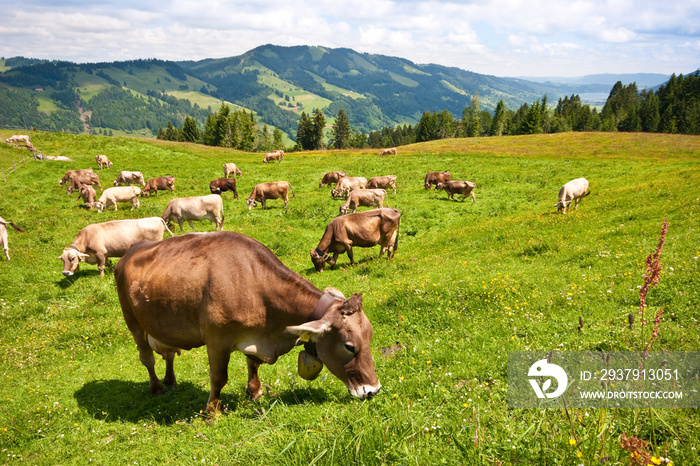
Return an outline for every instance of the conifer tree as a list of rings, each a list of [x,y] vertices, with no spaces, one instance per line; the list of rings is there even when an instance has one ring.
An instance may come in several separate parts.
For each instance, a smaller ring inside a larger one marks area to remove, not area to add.
[[[332,146],[337,149],[343,149],[350,146],[350,123],[343,109],[340,109],[337,114],[334,125],[333,124]]]
[[[184,141],[189,142],[197,142],[200,136],[196,121],[193,117],[187,115],[185,118],[181,134]]]

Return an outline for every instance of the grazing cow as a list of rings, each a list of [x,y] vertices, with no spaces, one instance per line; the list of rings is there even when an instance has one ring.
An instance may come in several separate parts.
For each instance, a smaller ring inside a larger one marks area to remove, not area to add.
[[[430,189],[431,185],[435,185],[437,190],[437,186],[439,183],[443,183],[450,180],[451,176],[449,171],[442,172],[431,172],[427,173],[425,178],[424,185],[424,189]]]
[[[147,181],[141,193],[141,197],[149,197],[149,195],[154,193],[158,196],[158,190],[168,190],[172,193],[174,193],[174,188],[175,176],[161,176],[163,177],[152,178]]]
[[[161,217],[171,226],[173,220],[177,221],[182,233],[183,230],[183,223],[186,221],[194,231],[193,220],[208,220],[216,225],[216,230],[222,230],[224,221],[223,210],[223,201],[221,196],[214,194],[204,196],[175,198],[169,201],[164,212]]]
[[[67,182],[72,180],[74,176],[79,175],[81,175],[89,173],[93,173],[93,169],[91,168],[87,168],[89,169],[72,170],[68,170],[64,175],[59,181],[59,185],[62,185]]]
[[[375,371],[370,348],[372,326],[363,311],[362,294],[355,294],[348,300],[338,291],[328,287],[323,293],[310,282],[285,266],[271,251],[256,240],[235,232],[214,232],[205,234],[188,234],[156,242],[145,241],[132,247],[115,267],[115,281],[124,318],[139,351],[139,359],[149,373],[149,389],[155,396],[175,386],[174,359],[178,352],[206,345],[209,362],[210,392],[206,408],[210,414],[221,410],[220,395],[228,380],[228,368],[231,352],[240,351],[247,357],[248,379],[246,391],[254,401],[264,394],[257,370],[262,363],[274,364],[280,356],[303,344],[306,349],[299,354],[317,361],[317,369],[310,374],[299,367],[299,375],[312,380],[325,364],[331,373],[343,382],[352,396],[363,399],[376,395],[381,387]],[[154,350],[165,359],[165,377],[162,383],[156,375]]]
[[[390,148],[382,149],[379,154],[379,156],[385,156],[392,155],[397,156],[397,148],[393,147],[395,148]]]
[[[101,171],[105,166],[108,168],[112,168],[113,165],[106,155],[96,155],[95,159],[98,165],[98,167]]]
[[[89,210],[92,210],[94,206],[96,198],[96,191],[91,185],[81,184],[79,188],[80,193],[77,199],[77,200],[82,198],[83,202],[87,206]]]
[[[104,190],[99,199],[94,204],[98,212],[102,212],[104,210],[108,210],[109,206],[114,206],[114,210],[117,211],[117,202],[131,202],[132,206],[131,210],[133,210],[140,207],[139,194],[141,193],[141,189],[137,186],[120,186],[118,187],[111,187]]]
[[[339,254],[347,252],[350,262],[354,263],[352,247],[371,247],[380,244],[380,258],[386,250],[388,258],[392,258],[398,246],[398,230],[401,214],[396,208],[383,208],[337,217],[328,224],[316,249],[311,252],[311,258],[317,272],[323,271],[326,262],[334,268]],[[333,258],[329,257],[332,252]]]
[[[263,210],[266,209],[266,199],[277,199],[282,198],[284,201],[284,208],[286,209],[288,205],[289,195],[289,191],[292,190],[292,198],[295,197],[291,184],[286,181],[277,181],[257,184],[250,195],[246,200],[247,207],[248,211],[257,206],[257,202],[260,202]]]
[[[576,202],[574,208],[577,209],[580,200],[590,194],[589,183],[586,178],[579,178],[570,181],[560,188],[558,199],[558,203],[553,206],[556,207],[566,215],[566,208],[574,201]]]
[[[269,152],[265,154],[263,161],[263,163],[268,163],[277,160],[280,164],[282,160],[284,155],[284,151],[280,150],[276,150],[276,151]]]
[[[12,226],[16,231],[20,232],[24,232],[24,230],[16,225],[12,222],[6,221],[0,216],[0,243],[2,246],[5,255],[8,261],[10,260],[9,251],[9,245],[6,224]]]
[[[461,194],[463,203],[467,196],[471,196],[473,200],[473,203],[475,203],[475,199],[474,188],[476,187],[476,183],[468,181],[446,181],[438,184],[434,190],[444,190],[447,194],[449,198],[454,200],[454,194]]]
[[[342,197],[346,197],[352,190],[359,189],[365,189],[368,180],[364,177],[342,177],[337,183],[335,187],[331,190],[331,194],[332,198]]]
[[[221,178],[210,181],[210,190],[212,194],[221,194],[226,191],[232,191],[234,195],[234,199],[239,199],[236,187],[236,180],[231,178]]]
[[[241,170],[237,167],[235,163],[227,163],[223,165],[223,171],[226,178],[228,178],[230,174],[234,174],[234,176],[241,176],[242,174]]]
[[[382,208],[387,194],[385,189],[360,189],[350,192],[345,203],[339,208],[340,215],[346,215],[350,209],[354,214],[359,206]]]
[[[30,143],[28,135],[13,135],[5,140],[6,144],[20,144],[20,143],[25,145],[28,143]]]
[[[151,240],[158,241],[162,240],[164,232],[167,228],[164,221],[159,217],[137,219],[118,220],[87,225],[77,235],[70,246],[64,249],[59,259],[64,263],[63,276],[72,276],[79,268],[79,262],[86,262],[90,264],[97,264],[100,278],[104,276],[104,266],[108,257],[122,257],[133,244],[143,240]]]
[[[379,188],[388,189],[392,189],[394,194],[396,194],[396,185],[397,175],[388,175],[386,176],[374,177],[369,179],[366,185],[366,189],[375,189]]]
[[[114,182],[114,186],[118,186],[122,184],[126,185],[135,184],[140,184],[143,188],[145,185],[144,177],[142,172],[136,171],[121,171],[117,178]]]
[[[333,172],[328,172],[324,174],[322,179],[319,185],[319,188],[324,187],[322,186],[337,184],[338,180],[348,175],[343,171],[335,171]]]
[[[99,175],[92,173],[84,173],[82,174],[77,174],[72,177],[69,184],[66,188],[68,194],[72,194],[75,189],[80,189],[80,186],[85,184],[90,185],[97,185],[101,189],[102,189],[101,185],[99,181]]]

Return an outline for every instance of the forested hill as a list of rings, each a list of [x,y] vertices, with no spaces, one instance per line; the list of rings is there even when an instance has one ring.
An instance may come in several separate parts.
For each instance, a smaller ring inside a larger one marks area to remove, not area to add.
[[[424,111],[447,110],[459,119],[474,96],[478,94],[481,110],[493,111],[500,100],[513,109],[546,96],[552,101],[569,94],[590,92],[607,93],[610,86],[537,83],[520,79],[500,78],[437,65],[420,65],[401,58],[359,53],[352,50],[305,46],[289,47],[264,45],[237,57],[175,62],[156,60],[82,64],[17,57],[0,61],[0,126],[11,128],[30,128],[57,131],[152,135],[170,122],[179,128],[189,114],[203,130],[208,115],[218,110],[222,102],[230,104],[234,110],[243,108],[254,112],[258,124],[279,128],[294,139],[301,112],[311,113],[318,108],[331,117],[342,108],[355,128],[364,133],[405,123],[416,124]]]

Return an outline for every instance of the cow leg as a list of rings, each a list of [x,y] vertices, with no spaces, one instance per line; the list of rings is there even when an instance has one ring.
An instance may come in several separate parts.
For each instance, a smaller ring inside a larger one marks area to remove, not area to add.
[[[263,393],[262,386],[258,376],[258,368],[260,367],[261,363],[259,359],[247,355],[248,378],[248,382],[247,386],[246,391],[253,401],[258,399]]]
[[[207,404],[207,412],[214,413],[221,410],[221,405],[219,400],[222,389],[227,384],[228,378],[228,365],[230,358],[230,352],[225,349],[221,349],[217,348],[213,345],[207,345],[207,350],[209,362],[210,378],[210,386],[211,386],[209,398]]]
[[[194,232],[195,230],[192,220],[187,220],[187,221],[189,225],[193,230]]]
[[[106,257],[105,255],[100,253],[96,253],[97,265],[98,265],[99,277],[102,278],[104,277],[104,269],[106,261]]]
[[[178,218],[178,224],[181,231],[182,233],[183,231],[183,220],[180,218]]]
[[[473,200],[473,205],[475,202],[475,194],[473,190],[471,193],[471,196]]]
[[[9,253],[9,248],[5,245],[3,245],[3,250],[6,257],[8,261],[10,260]]]
[[[261,202],[262,209],[265,210],[266,210],[266,200],[264,197]]]
[[[286,209],[288,205],[288,197],[285,197],[284,200],[284,208]]]
[[[165,389],[161,383],[155,371],[155,359],[153,350],[147,340],[147,334],[138,325],[132,329],[132,320],[127,318],[127,325],[131,332],[137,346],[139,353],[139,358],[141,362],[147,369],[149,376],[149,390],[154,395],[158,395],[164,393]],[[125,318],[127,317],[125,312]]]
[[[352,247],[351,245],[347,245],[346,247],[346,251],[349,258],[351,264],[354,264],[354,261]]]

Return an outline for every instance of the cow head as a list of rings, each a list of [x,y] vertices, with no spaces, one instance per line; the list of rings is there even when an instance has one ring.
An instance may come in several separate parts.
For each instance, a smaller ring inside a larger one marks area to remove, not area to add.
[[[105,208],[105,203],[99,200],[94,203],[94,206],[100,214]]]
[[[444,190],[445,186],[445,183],[441,182],[440,182],[436,185],[435,190]]]
[[[250,197],[246,199],[247,209],[250,210],[254,207],[258,206],[257,205],[257,203],[253,197]]]
[[[333,188],[331,191],[331,197],[334,198],[341,197],[342,191],[338,188]]]
[[[64,248],[63,253],[58,258],[64,262],[64,267],[62,272],[64,276],[71,276],[78,271],[80,262],[85,262],[90,255],[79,252],[75,247],[71,246],[72,247]]]
[[[323,252],[317,248],[310,252],[312,262],[314,265],[316,272],[321,272],[324,270],[326,262],[327,262],[333,266],[335,265],[335,263],[330,255],[330,254]]]
[[[376,374],[372,357],[370,346],[373,331],[372,326],[363,311],[362,294],[354,294],[350,299],[342,301],[328,310],[322,318],[302,325],[286,327],[288,332],[300,336],[301,341],[307,338],[315,344],[316,353],[323,364],[327,366],[330,372],[342,381],[346,386],[351,395],[362,399],[371,397],[377,394],[381,387]]]

